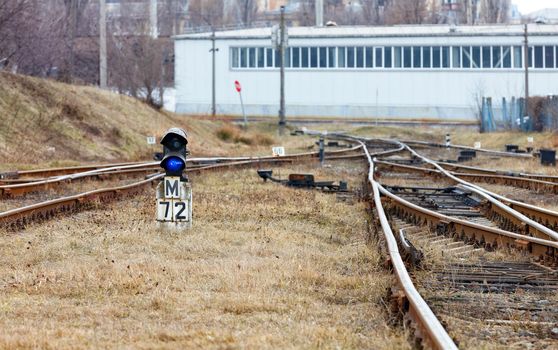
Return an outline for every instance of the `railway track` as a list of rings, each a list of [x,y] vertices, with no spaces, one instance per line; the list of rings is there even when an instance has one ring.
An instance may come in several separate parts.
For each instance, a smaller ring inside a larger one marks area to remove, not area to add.
[[[419,167],[376,160],[372,157],[382,157],[404,151],[414,152],[406,144],[389,140],[371,140],[335,134],[329,136],[357,144],[352,149],[328,154],[330,159],[365,159],[369,166],[367,181],[370,188],[373,219],[378,235],[385,244],[385,252],[397,283],[392,290],[392,302],[415,330],[414,335],[426,346],[438,349],[454,349],[470,341],[487,341],[493,338],[495,328],[505,334],[498,343],[511,346],[525,338],[542,346],[554,338],[554,326],[557,322],[558,301],[551,299],[558,288],[558,279],[555,269],[558,265],[558,242],[551,240],[548,234],[554,226],[541,220],[534,223],[528,218],[517,223],[518,215],[492,202],[498,200],[501,206],[515,206],[515,203],[495,198],[489,192],[461,180],[458,173],[451,173],[423,158],[424,163],[432,164],[433,168]],[[0,213],[0,224],[16,229],[29,223],[89,206],[96,202],[114,200],[136,193],[164,176],[153,171],[145,179],[128,185],[91,191],[72,196],[60,198]],[[377,180],[377,167],[387,167],[454,180],[460,186],[423,188],[385,186]],[[207,159],[187,168],[190,173],[258,166],[262,164],[303,162],[317,158],[317,153],[305,153],[277,159],[272,157],[250,158]],[[99,176],[117,171],[98,168],[70,174],[76,179],[82,176]],[[126,164],[136,170],[154,170],[141,164]],[[501,210],[495,214],[486,208],[488,202]],[[538,331],[519,332],[526,324]],[[443,256],[442,263],[433,263],[437,253]],[[65,175],[58,175],[56,183],[62,183]],[[501,223],[509,225],[504,230]],[[528,295],[523,300],[516,299]]]
[[[550,232],[558,230],[558,213],[547,209],[514,200],[486,191],[485,193],[489,195],[508,207],[525,216],[525,218],[520,216],[508,215],[505,212],[505,208],[493,201],[487,204],[487,210],[492,212],[495,218],[501,219],[503,227],[515,226],[522,229],[525,233],[535,237],[556,239],[556,234]],[[393,171],[411,172],[421,174],[425,174],[439,179],[447,175],[438,169],[427,168],[418,166],[399,164],[383,161],[376,161],[381,169],[387,169]],[[450,172],[451,178],[448,179],[456,183],[460,183],[477,188],[479,187],[463,180],[465,179],[477,181],[485,175],[476,175],[464,176],[460,173],[456,173]],[[512,186],[518,182],[511,182],[507,176],[493,175],[487,183],[495,183],[503,185]],[[520,179],[521,183],[529,182],[531,186],[517,186],[515,187],[532,189],[534,185],[537,190],[544,185],[548,185],[548,183],[541,184],[539,180],[527,179]],[[529,224],[529,220],[537,223],[538,225]],[[552,184],[552,190],[555,184]]]
[[[544,347],[553,341],[557,319],[554,313],[545,311],[536,303],[542,300],[549,304],[552,310],[558,310],[558,301],[551,298],[558,287],[558,280],[555,269],[558,264],[558,242],[530,236],[525,231],[511,225],[510,230],[500,229],[483,207],[488,195],[475,188],[465,185],[449,188],[423,188],[385,187],[375,179],[376,165],[372,157],[368,157],[370,170],[368,176],[374,203],[374,219],[378,233],[387,246],[386,253],[398,282],[397,286],[392,292],[393,302],[416,330],[415,335],[428,346],[441,349],[457,348],[456,342],[466,347],[487,342],[497,343],[503,346],[513,346],[522,340]],[[441,258],[435,266],[422,257],[432,255],[432,249],[436,250]],[[426,260],[421,271],[407,270],[413,263],[419,265]],[[425,169],[440,178],[447,175],[436,169]],[[520,331],[525,323],[538,332]],[[517,301],[526,290],[530,294],[526,301]],[[502,216],[509,218],[515,217],[511,212],[503,211]],[[504,332],[505,336],[498,337],[495,327]],[[473,301],[477,304],[464,308],[468,301]]]
[[[23,194],[48,188],[51,186],[66,183],[71,180],[102,176],[120,176],[122,172],[128,171],[137,173],[148,172],[146,178],[127,185],[94,190],[74,195],[53,199],[22,207],[0,212],[0,226],[16,229],[30,223],[44,220],[65,212],[72,212],[78,209],[86,208],[96,202],[105,202],[136,194],[145,187],[152,184],[163,176],[159,171],[159,162],[150,162],[137,164],[119,165],[115,167],[99,168],[80,173],[75,173],[41,181],[17,185],[18,188],[23,188]],[[259,166],[266,164],[283,164],[317,160],[319,152],[307,152],[281,157],[264,157],[198,158],[190,159],[187,173],[198,173],[206,171],[214,171]],[[333,160],[341,160],[362,159],[361,145],[349,149],[326,152],[326,159]],[[377,149],[375,155],[385,155],[400,151],[401,148],[390,147],[391,149]],[[15,185],[8,188],[15,188]]]
[[[145,162],[109,164],[104,166],[98,165],[48,169],[41,169],[29,171],[17,171],[3,174],[4,183],[0,179],[0,198],[11,198],[23,196],[27,194],[53,188],[76,181],[91,180],[101,180],[113,178],[126,178],[149,174],[157,173],[161,170],[158,162]],[[226,163],[240,161],[251,161],[256,162],[277,159],[277,157],[214,157],[210,158],[193,158],[186,160],[190,169],[200,168],[212,164]],[[349,149],[329,151],[326,158],[332,160],[362,158],[362,154],[354,147]],[[308,157],[318,157],[318,152],[310,152],[285,156],[280,158],[283,161],[291,161]],[[30,175],[53,176],[46,179],[26,178]]]

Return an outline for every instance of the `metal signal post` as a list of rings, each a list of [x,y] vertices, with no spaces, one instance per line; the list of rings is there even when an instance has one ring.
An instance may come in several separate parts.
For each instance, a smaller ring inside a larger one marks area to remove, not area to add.
[[[242,97],[242,89],[241,85],[239,81],[235,81],[234,84],[235,84],[235,88],[239,95],[240,99],[241,106],[243,115],[244,123],[244,129],[247,129],[247,117],[246,115]]]
[[[161,141],[163,148],[163,156],[160,165],[165,171],[165,176],[162,182],[158,184],[156,193],[157,201],[157,220],[161,228],[176,229],[181,229],[190,228],[192,224],[192,190],[187,178],[183,174],[186,164],[186,157],[188,153],[186,146],[188,142],[186,134],[183,129],[175,128],[171,128],[166,132]]]
[[[285,33],[286,31],[284,14],[285,16],[285,7],[281,5],[280,9],[281,13],[280,22],[280,35],[279,42],[280,64],[280,98],[279,121],[279,127],[286,125],[285,114]]]

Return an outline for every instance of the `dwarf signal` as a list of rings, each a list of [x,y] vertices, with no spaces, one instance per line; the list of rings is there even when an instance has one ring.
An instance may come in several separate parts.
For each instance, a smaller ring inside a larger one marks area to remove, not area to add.
[[[165,134],[161,140],[163,147],[163,153],[160,165],[165,171],[165,176],[157,188],[157,220],[163,228],[189,228],[192,224],[192,191],[188,178],[183,174],[186,167],[187,147],[188,142],[186,133],[182,129],[176,128],[171,128]]]

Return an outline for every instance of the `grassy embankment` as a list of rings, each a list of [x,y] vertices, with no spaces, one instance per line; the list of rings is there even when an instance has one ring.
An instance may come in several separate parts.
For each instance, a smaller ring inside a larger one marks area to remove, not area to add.
[[[264,126],[252,128],[247,132],[242,132],[226,123],[187,117],[155,110],[135,99],[90,87],[68,85],[51,81],[0,72],[0,169],[21,168],[29,164],[33,166],[51,166],[70,165],[86,162],[107,162],[151,159],[153,151],[159,151],[161,145],[149,146],[146,142],[146,136],[161,136],[168,127],[178,126],[187,130],[189,137],[189,148],[194,156],[212,155],[271,154],[270,145],[284,140],[279,139]],[[219,137],[219,132],[224,132],[224,137]],[[232,138],[225,138],[232,133]]]

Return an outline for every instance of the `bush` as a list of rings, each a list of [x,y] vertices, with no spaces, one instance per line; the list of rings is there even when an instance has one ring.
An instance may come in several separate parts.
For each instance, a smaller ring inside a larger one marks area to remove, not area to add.
[[[235,127],[231,125],[227,125],[218,129],[216,133],[217,137],[221,140],[227,142],[234,141],[239,137],[240,131]]]
[[[254,145],[269,146],[273,144],[274,142],[273,138],[267,135],[259,133],[252,133],[243,131],[239,128],[233,125],[225,125],[217,130],[216,133],[217,137],[221,140],[227,142],[241,143],[247,145]]]

